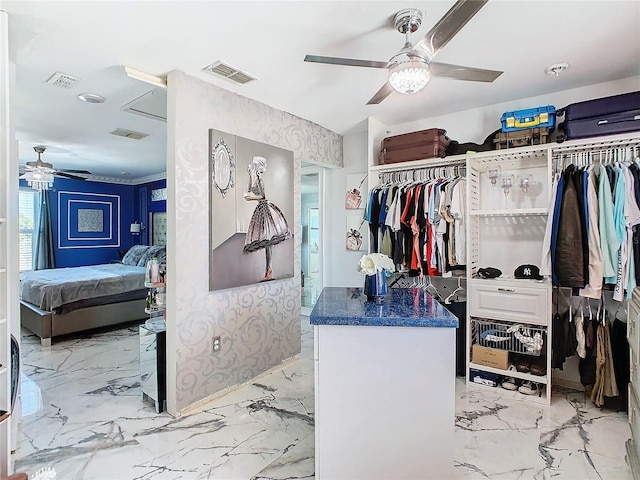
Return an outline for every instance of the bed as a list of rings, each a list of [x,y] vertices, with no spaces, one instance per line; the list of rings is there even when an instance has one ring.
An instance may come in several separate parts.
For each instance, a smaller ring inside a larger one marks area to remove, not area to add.
[[[147,318],[144,311],[147,292],[144,281],[147,261],[156,256],[161,264],[166,262],[166,250],[164,246],[144,246],[138,245],[133,247],[123,256],[122,261],[108,264],[24,272],[20,274],[21,325],[40,337],[42,346],[51,345],[52,338],[73,333],[140,320]]]

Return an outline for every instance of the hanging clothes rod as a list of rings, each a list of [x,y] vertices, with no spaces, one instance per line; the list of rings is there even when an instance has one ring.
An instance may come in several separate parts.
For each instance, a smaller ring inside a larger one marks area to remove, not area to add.
[[[603,146],[599,148],[584,149],[575,151],[554,152],[553,159],[556,172],[562,171],[568,166],[572,164],[577,166],[586,167],[596,163],[605,164],[609,164],[626,161],[633,161],[640,158],[640,143],[633,145],[623,145],[615,147]]]
[[[466,175],[466,168],[464,164],[452,164],[445,166],[433,166],[402,170],[388,171],[380,173],[380,180],[382,183],[423,181],[442,177],[443,178]]]
[[[395,171],[402,171],[419,169],[451,166],[460,165],[464,165],[467,159],[461,158],[463,159],[449,160],[444,159],[440,160],[428,160],[428,164],[424,164],[422,160],[419,161],[403,162],[395,164],[385,165],[378,165],[371,167],[371,171],[378,171],[379,173],[383,173]]]
[[[558,144],[553,147],[553,155],[560,154],[576,153],[578,152],[599,151],[624,147],[636,147],[640,146],[640,137],[633,138],[626,137],[622,138],[615,138],[578,145],[566,145]]]
[[[464,162],[448,163],[441,163],[434,165],[423,166],[410,168],[400,168],[392,170],[387,170],[379,172],[380,178],[382,182],[399,181],[412,181],[427,180],[437,177],[466,176],[466,167]]]

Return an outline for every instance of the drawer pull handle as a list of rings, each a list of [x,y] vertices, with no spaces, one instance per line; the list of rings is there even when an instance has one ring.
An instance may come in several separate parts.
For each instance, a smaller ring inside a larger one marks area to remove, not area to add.
[[[515,292],[515,290],[514,289],[504,288],[498,288],[498,291],[507,292]]]

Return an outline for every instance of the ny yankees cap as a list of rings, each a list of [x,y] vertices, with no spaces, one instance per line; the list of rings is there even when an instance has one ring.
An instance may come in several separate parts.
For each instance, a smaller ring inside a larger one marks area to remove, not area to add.
[[[514,272],[515,279],[529,279],[542,280],[544,277],[540,275],[539,267],[529,264],[526,264],[518,266]]]

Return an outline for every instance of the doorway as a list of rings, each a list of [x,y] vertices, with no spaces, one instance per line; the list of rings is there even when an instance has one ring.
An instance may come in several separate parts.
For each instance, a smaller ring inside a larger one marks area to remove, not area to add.
[[[322,237],[321,222],[320,173],[317,168],[304,169],[301,178],[301,228],[302,236],[301,259],[301,301],[302,313],[308,315],[315,304],[322,289],[323,282],[322,277]]]

